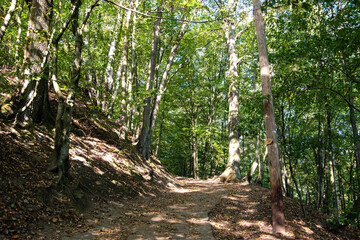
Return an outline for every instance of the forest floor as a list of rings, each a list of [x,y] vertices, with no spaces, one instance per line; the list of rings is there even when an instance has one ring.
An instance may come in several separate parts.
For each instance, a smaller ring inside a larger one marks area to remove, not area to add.
[[[360,232],[353,227],[347,227],[334,232],[329,231],[323,226],[328,216],[307,207],[309,219],[304,219],[299,203],[286,197],[284,201],[287,234],[283,235],[274,235],[271,230],[271,218],[270,191],[258,185],[243,183],[220,183],[217,178],[206,180],[197,180],[177,177],[168,172],[155,157],[147,161],[142,158],[131,142],[123,140],[118,130],[120,126],[106,120],[100,120],[106,118],[91,112],[91,103],[84,102],[76,106],[74,114],[70,153],[71,163],[70,179],[66,185],[57,185],[57,175],[46,170],[52,160],[54,133],[53,129],[42,126],[32,126],[26,129],[13,127],[11,116],[6,116],[0,119],[0,239],[181,239],[340,239],[360,239]],[[1,95],[0,100],[5,102],[7,96]],[[51,101],[55,102],[55,95],[50,94]]]

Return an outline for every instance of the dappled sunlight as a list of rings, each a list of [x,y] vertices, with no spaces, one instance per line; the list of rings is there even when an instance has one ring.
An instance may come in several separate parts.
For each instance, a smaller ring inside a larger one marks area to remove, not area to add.
[[[208,219],[207,217],[205,218],[193,218],[186,220],[187,222],[193,224],[197,224],[201,225],[208,224],[207,221],[208,223]]]

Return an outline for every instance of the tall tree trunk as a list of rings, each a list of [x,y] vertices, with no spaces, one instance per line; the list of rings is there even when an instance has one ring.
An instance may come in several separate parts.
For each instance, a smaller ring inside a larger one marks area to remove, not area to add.
[[[81,75],[82,53],[83,43],[84,45],[83,36],[83,31],[86,23],[94,7],[96,7],[99,0],[96,1],[86,13],[83,23],[79,27],[78,17],[79,19],[79,9],[82,3],[82,0],[72,0],[72,4],[75,5],[75,12],[72,18],[72,29],[75,39],[74,63],[70,73],[71,87],[66,98],[64,97],[61,92],[55,81],[53,81],[55,90],[59,98],[58,108],[56,120],[55,133],[55,157],[54,161],[50,167],[51,170],[56,170],[59,172],[58,179],[58,183],[63,182],[67,177],[70,166],[69,159],[69,145],[70,147],[69,136],[72,117],[72,113],[79,82]]]
[[[159,130],[158,141],[156,146],[155,155],[156,156],[158,156],[159,151],[161,143],[162,132],[164,119],[164,113],[166,112],[162,111],[161,121],[160,123]]]
[[[24,53],[25,80],[21,92],[23,97],[20,103],[20,107],[16,117],[15,123],[18,123],[25,126],[31,123],[39,123],[45,120],[47,120],[49,111],[48,92],[48,78],[49,70],[46,64],[41,64],[47,61],[47,57],[48,45],[50,34],[52,11],[52,0],[33,0],[29,19],[27,40]]]
[[[240,148],[238,128],[239,118],[238,116],[239,112],[239,96],[238,71],[237,67],[238,63],[238,57],[236,53],[235,44],[235,27],[234,20],[230,17],[224,21],[225,34],[227,45],[227,49],[229,65],[229,82],[228,103],[229,107],[228,118],[228,139],[229,143],[228,156],[227,166],[225,170],[220,177],[220,181],[225,182],[238,181],[241,179],[240,164]],[[232,0],[228,0],[228,6],[229,10],[228,11],[230,16],[234,15],[236,3]]]
[[[133,16],[132,26],[131,37],[131,58],[129,75],[127,81],[127,87],[128,99],[126,109],[126,116],[128,116],[127,121],[127,127],[129,133],[133,130],[132,127],[133,117],[135,116],[136,106],[134,100],[133,86],[137,85],[136,84],[136,66],[137,68],[136,59],[136,30],[137,16],[135,13]],[[134,7],[136,10],[139,4],[139,0],[135,0]]]
[[[112,115],[114,110],[114,106],[119,89],[121,85],[121,90],[120,117],[119,121],[123,124],[123,128],[121,132],[123,138],[125,136],[126,128],[125,122],[126,118],[126,85],[128,62],[127,64],[128,58],[128,52],[129,38],[128,40],[130,22],[132,13],[129,9],[126,13],[124,28],[124,32],[123,45],[121,61],[116,75],[116,80],[115,87],[113,91],[110,106],[110,115]],[[129,8],[133,9],[133,0],[129,0]]]
[[[353,106],[354,105],[349,105],[350,116],[350,123],[352,128],[353,134],[354,148],[355,148],[354,152],[355,168],[355,183],[353,183],[354,198],[354,202],[350,212],[347,216],[347,218],[353,221],[359,216],[360,212],[360,198],[359,194],[360,190],[360,139],[358,130],[356,122],[355,112]],[[353,99],[351,98],[349,103],[353,104]]]
[[[324,158],[322,154],[322,139],[321,135],[322,129],[320,119],[318,122],[318,135],[317,146],[318,144],[317,151],[315,148],[314,151],[315,160],[317,167],[317,195],[316,208],[318,209],[322,209],[323,205],[324,188],[325,174],[325,167]]]
[[[19,70],[21,66],[19,58],[19,49],[21,38],[22,29],[21,24],[21,17],[23,9],[24,4],[24,0],[21,0],[20,7],[19,5],[18,13],[16,17],[16,19],[18,27],[18,31],[16,39],[15,53],[16,65],[16,72],[19,72]]]
[[[124,17],[123,11],[119,10],[117,17],[115,26],[115,30],[112,41],[111,41],[108,53],[107,61],[107,65],[105,71],[104,81],[105,93],[105,101],[103,101],[102,111],[106,113],[109,109],[108,104],[109,104],[107,100],[109,96],[107,95],[111,95],[112,91],[113,91],[114,77],[114,73],[113,62],[115,58],[116,48],[119,32],[121,32],[122,28],[123,27],[119,27],[123,20],[123,15]]]
[[[350,115],[349,113],[351,127],[352,129],[353,134],[354,148],[355,170],[356,182],[357,186],[357,190],[360,191],[360,139],[358,130],[356,122],[355,112],[353,106],[354,105],[349,105],[349,109]],[[353,99],[352,100],[351,98],[350,103],[353,103]]]
[[[193,134],[192,139],[193,137],[192,146],[192,152],[193,166],[193,173],[194,179],[199,179],[199,170],[198,147],[198,143],[197,136],[195,131],[193,131]]]
[[[280,171],[279,157],[276,132],[276,126],[273,107],[273,100],[271,88],[269,64],[267,50],[264,24],[259,0],[253,0],[254,15],[256,27],[256,32],[258,44],[260,68],[262,87],[265,119],[266,135],[266,142],[269,154],[269,167],[271,191],[272,214],[273,232],[285,233],[285,220],[283,210],[283,198],[281,186]]]
[[[122,134],[124,138],[126,134],[128,130],[127,128],[126,130],[126,121],[127,117],[126,100],[127,78],[128,60],[129,38],[129,29],[132,12],[133,11],[128,11],[125,20],[124,31],[125,31],[123,43],[123,48],[121,64],[122,68],[121,73],[121,93],[120,114],[120,124],[121,122],[123,128],[122,133]],[[133,0],[130,0],[129,4],[129,8],[133,9]]]
[[[149,129],[143,132],[147,132],[147,136],[141,136],[140,134],[140,139],[144,137],[144,140],[142,148],[141,147],[143,156],[147,159],[149,159],[150,155],[150,151],[151,137],[156,122],[159,109],[161,100],[163,95],[166,90],[166,85],[169,73],[170,72],[173,61],[181,40],[185,34],[186,32],[185,28],[187,24],[183,21],[175,41],[170,51],[167,63],[160,82],[158,91],[155,97],[151,114]],[[184,19],[185,15],[183,15],[182,19]],[[146,127],[147,126],[143,126],[143,128]]]
[[[9,23],[14,13],[16,8],[17,0],[12,0],[7,13],[0,28],[0,41],[1,43],[4,36]]]
[[[73,107],[75,99],[75,93],[77,89],[77,85],[80,78],[81,60],[81,52],[83,44],[83,40],[78,28],[79,28],[78,17],[79,19],[79,9],[81,4],[81,0],[72,0],[72,3],[76,8],[74,15],[72,17],[72,32],[75,37],[75,49],[74,56],[75,54],[74,63],[70,76],[72,86],[66,98],[63,94],[62,94],[56,83],[56,75],[53,75],[53,79],[54,88],[59,98],[56,121],[55,130],[55,157],[54,161],[50,167],[50,169],[54,171],[57,170],[59,174],[58,175],[58,183],[63,182],[67,178],[68,174],[68,170],[70,169],[69,152],[70,143],[69,138],[72,115]]]
[[[162,13],[162,9],[160,6],[157,14],[157,18],[154,23],[153,35],[152,46],[149,63],[148,70],[148,75],[146,83],[146,91],[148,95],[144,102],[143,113],[142,126],[137,147],[141,153],[144,157],[147,155],[146,150],[147,152],[146,145],[146,140],[150,128],[151,116],[151,99],[152,99],[150,91],[152,89],[155,73],[158,45],[160,37],[160,29]]]
[[[338,218],[340,217],[340,209],[339,190],[337,176],[336,172],[336,168],[333,150],[332,143],[332,137],[331,120],[331,116],[327,106],[326,105],[327,111],[326,109],[327,121],[327,130],[328,138],[327,159],[329,160],[330,168],[330,180],[333,187],[333,208],[335,217]]]

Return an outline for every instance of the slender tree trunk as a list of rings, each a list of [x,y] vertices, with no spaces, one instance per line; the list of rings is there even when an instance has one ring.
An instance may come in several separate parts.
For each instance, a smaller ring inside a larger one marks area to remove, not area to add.
[[[155,156],[158,156],[159,151],[161,143],[162,131],[164,119],[164,111],[162,111],[161,121],[160,123],[159,130],[158,141],[157,143],[155,152]]]
[[[321,131],[322,133],[321,123],[319,119],[318,124],[318,130],[317,151],[315,148],[314,151],[315,160],[317,167],[317,195],[316,208],[320,210],[323,206],[324,185],[324,176],[325,170],[324,161],[321,153],[322,146],[322,142]]]
[[[124,26],[124,34],[123,43],[122,56],[121,60],[116,76],[116,80],[115,87],[113,91],[110,106],[110,115],[112,115],[114,110],[114,106],[119,89],[121,85],[121,94],[120,113],[120,117],[119,121],[123,124],[123,128],[121,132],[123,138],[125,136],[126,128],[125,122],[126,118],[126,85],[128,62],[127,64],[128,58],[128,52],[129,38],[128,40],[129,29],[132,11],[128,10],[126,14]],[[129,0],[129,7],[133,9],[133,0]]]
[[[193,132],[193,137],[192,135],[193,140],[192,147],[192,152],[193,166],[193,173],[194,179],[199,179],[199,170],[198,147],[198,142],[196,132]]]
[[[276,132],[276,126],[273,107],[273,100],[271,88],[269,64],[267,50],[264,24],[259,0],[253,0],[254,15],[256,27],[256,33],[258,42],[259,56],[260,68],[262,87],[265,119],[266,135],[266,142],[269,154],[269,166],[271,190],[272,214],[273,232],[285,233],[285,220],[283,210],[283,199],[281,186],[280,171],[279,157]]]
[[[357,191],[360,191],[360,139],[358,130],[356,122],[355,112],[353,106],[349,106],[350,118],[350,122],[353,134],[354,147],[355,151],[354,150],[355,168],[355,172],[357,188]],[[351,104],[353,101],[353,99],[351,99]]]
[[[53,83],[55,83],[54,88],[59,98],[56,121],[55,130],[55,157],[54,161],[50,167],[51,170],[58,170],[58,183],[63,182],[67,178],[70,167],[69,152],[70,143],[69,138],[72,115],[73,107],[75,99],[75,93],[77,89],[78,82],[80,78],[81,60],[81,52],[83,44],[82,36],[78,30],[79,26],[78,22],[79,14],[79,8],[81,4],[81,0],[72,0],[72,4],[77,7],[76,8],[72,21],[72,32],[75,37],[75,49],[74,56],[75,54],[74,63],[70,75],[72,87],[67,97],[63,96],[59,89],[56,85],[56,75],[53,75]]]
[[[18,73],[21,66],[19,58],[19,50],[21,38],[22,29],[21,24],[21,17],[23,9],[24,4],[24,0],[21,0],[20,7],[19,5],[18,13],[16,17],[16,19],[18,27],[18,31],[16,39],[15,53],[16,65],[16,70]]]
[[[143,113],[142,126],[137,147],[141,153],[144,158],[147,155],[146,150],[147,152],[146,145],[146,140],[150,128],[151,116],[151,95],[150,91],[152,90],[154,78],[155,76],[156,60],[159,40],[160,38],[160,30],[162,13],[162,9],[160,6],[157,15],[158,18],[155,20],[154,25],[152,45],[148,69],[148,75],[146,83],[146,91],[148,95],[144,102]]]
[[[79,82],[81,75],[82,53],[83,43],[84,45],[83,36],[83,31],[86,23],[94,7],[96,7],[99,0],[96,1],[86,13],[83,23],[79,26],[78,20],[79,16],[79,9],[82,3],[82,0],[72,0],[72,3],[75,7],[75,12],[72,18],[72,31],[75,38],[74,63],[70,73],[71,87],[66,98],[64,97],[61,92],[55,81],[53,81],[55,91],[59,97],[58,109],[57,113],[55,131],[55,157],[54,162],[50,168],[52,170],[58,170],[59,173],[58,178],[58,183],[63,182],[67,178],[70,167],[69,158],[69,145],[70,147],[69,136],[72,117],[72,113]]]
[[[225,170],[220,177],[220,181],[225,182],[238,181],[241,179],[240,164],[240,148],[238,128],[239,118],[238,116],[239,112],[239,96],[238,71],[237,67],[238,63],[238,57],[236,53],[235,44],[235,25],[230,16],[224,23],[225,33],[227,45],[227,49],[229,65],[229,82],[228,103],[229,107],[228,118],[228,139],[229,143],[228,156],[227,166]],[[233,0],[228,1],[229,15],[231,15],[234,13],[236,4]]]
[[[353,183],[354,195],[353,199],[354,201],[353,205],[350,212],[347,216],[347,218],[353,221],[359,216],[360,212],[360,198],[359,194],[360,188],[360,141],[359,134],[356,122],[355,113],[353,106],[349,105],[350,115],[350,123],[352,128],[353,134],[353,138],[355,150],[354,149],[355,170],[355,183]],[[351,99],[350,103],[353,103],[353,99]],[[358,222],[359,224],[359,220],[358,218]]]
[[[122,68],[121,73],[121,93],[120,114],[120,122],[124,128],[122,132],[123,136],[124,138],[126,134],[128,130],[127,128],[126,130],[126,121],[127,117],[126,106],[126,99],[127,79],[128,59],[129,37],[128,38],[129,33],[129,29],[132,11],[128,11],[125,20],[124,31],[125,31],[123,43],[123,48],[121,64]],[[129,4],[129,8],[133,9],[133,0],[130,0]]]
[[[335,217],[338,218],[340,217],[340,206],[339,193],[337,176],[336,172],[336,168],[332,144],[332,137],[331,122],[331,118],[329,110],[328,109],[326,110],[327,114],[327,123],[328,141],[327,158],[329,159],[330,169],[330,180],[332,184],[333,188],[333,208]]]
[[[133,87],[136,83],[136,51],[136,30],[137,16],[135,13],[133,16],[132,26],[131,37],[131,56],[130,69],[128,78],[127,87],[128,99],[126,109],[126,116],[128,116],[127,121],[127,127],[129,133],[133,130],[132,127],[133,117],[135,116],[136,106],[134,99]],[[139,4],[139,0],[135,0],[134,7],[136,10]]]
[[[9,23],[14,13],[16,8],[17,0],[12,0],[10,6],[6,15],[0,28],[0,41],[1,43],[4,36]]]
[[[121,31],[120,24],[122,22],[123,18],[123,11],[119,10],[115,26],[115,30],[112,41],[111,41],[108,53],[107,61],[107,65],[105,71],[104,86],[105,84],[105,95],[111,94],[111,93],[113,89],[114,79],[114,75],[113,62],[115,58],[116,48],[117,43],[118,39],[117,40],[119,33],[117,32]],[[104,101],[103,112],[107,112],[108,110],[107,101]]]
[[[143,156],[147,159],[149,159],[150,155],[150,151],[151,137],[156,121],[160,105],[161,100],[163,95],[166,90],[166,85],[169,73],[170,72],[173,61],[181,40],[185,34],[186,32],[185,28],[187,23],[183,22],[181,26],[178,34],[174,43],[170,51],[167,63],[160,82],[158,92],[155,97],[151,114],[149,129],[148,128],[147,134],[144,138],[144,140],[142,148],[141,147]],[[140,138],[144,137],[140,135]],[[185,17],[184,15],[182,19]]]

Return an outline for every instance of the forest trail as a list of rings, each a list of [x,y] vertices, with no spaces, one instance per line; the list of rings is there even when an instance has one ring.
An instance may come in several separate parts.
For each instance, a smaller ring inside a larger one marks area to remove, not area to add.
[[[215,180],[198,180],[182,178],[177,178],[178,186],[170,187],[168,192],[155,197],[145,198],[140,198],[121,204],[116,203],[110,204],[108,209],[102,211],[101,215],[90,217],[88,221],[93,223],[92,227],[88,228],[86,232],[81,232],[71,233],[61,239],[124,239],[132,240],[149,239],[214,239],[208,214],[223,197],[229,194],[229,187],[233,184],[220,184]]]
[[[286,233],[282,235],[272,233],[270,195],[269,190],[258,185],[245,183],[219,183],[218,179],[198,180],[176,177],[177,186],[170,186],[168,191],[160,194],[155,197],[136,198],[110,203],[107,208],[98,209],[97,214],[84,216],[85,226],[65,230],[65,232],[58,232],[58,239],[64,240],[83,239],[95,239],[150,240],[183,239],[197,240],[250,239],[254,240],[263,239],[269,240],[276,239],[359,239],[359,232],[351,228],[343,229],[336,232],[330,232],[322,225],[327,216],[310,208],[306,208],[310,217],[307,221],[302,216],[299,204],[290,198],[284,198],[286,222]]]

